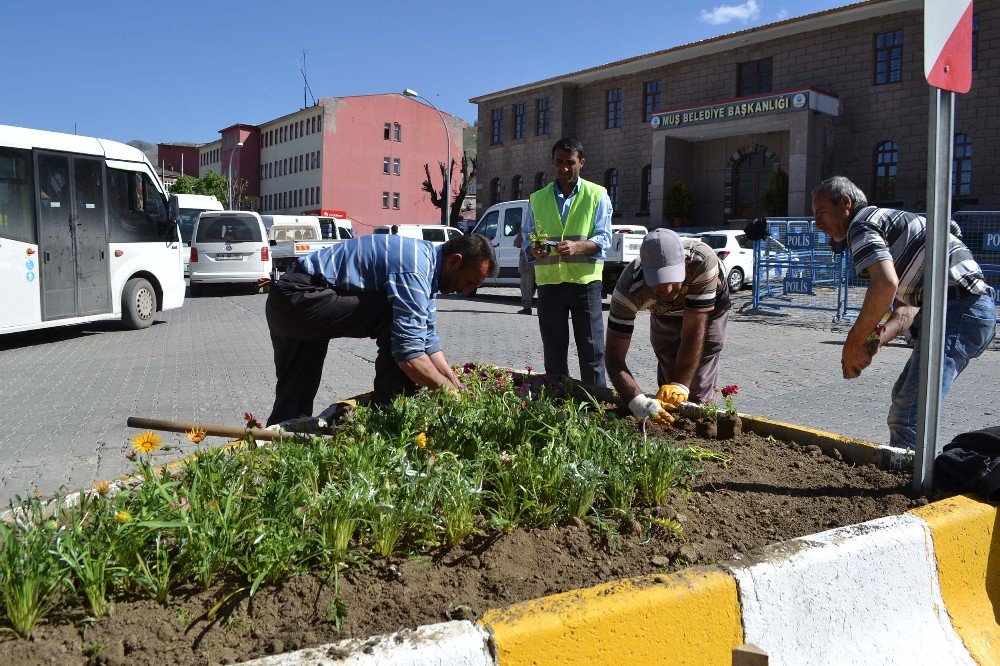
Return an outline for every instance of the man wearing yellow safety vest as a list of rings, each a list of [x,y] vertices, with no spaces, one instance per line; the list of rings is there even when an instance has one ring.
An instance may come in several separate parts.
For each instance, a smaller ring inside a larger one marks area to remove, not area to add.
[[[572,316],[574,336],[579,356],[580,378],[585,384],[605,387],[604,348],[605,338],[602,308],[602,278],[604,258],[610,244],[612,205],[605,188],[580,178],[580,173],[585,163],[582,144],[576,139],[562,138],[552,148],[552,165],[555,177],[554,182],[533,193],[522,226],[522,242],[535,266],[535,276],[538,292],[538,314],[546,374],[568,376],[568,317]],[[545,234],[545,245],[537,242],[538,234]]]

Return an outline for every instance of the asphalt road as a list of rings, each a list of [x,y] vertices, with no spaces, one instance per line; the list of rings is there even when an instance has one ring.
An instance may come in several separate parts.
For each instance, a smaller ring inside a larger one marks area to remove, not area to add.
[[[241,426],[245,410],[263,419],[271,409],[274,382],[270,343],[263,313],[265,296],[220,295],[187,300],[182,309],[161,313],[154,325],[144,331],[122,331],[114,323],[0,336],[0,459],[0,498],[4,503],[16,494],[75,489],[129,472],[133,466],[125,457],[133,431],[124,425],[130,415]],[[880,443],[888,441],[885,423],[891,386],[911,350],[900,344],[885,348],[859,380],[841,380],[839,356],[847,325],[833,325],[824,313],[779,318],[740,314],[735,310],[748,299],[746,293],[736,296],[721,366],[720,385],[739,384],[739,410]],[[472,297],[442,297],[439,302],[438,328],[450,362],[482,361],[505,366],[543,368],[536,317],[516,314],[520,307],[515,289],[491,289]],[[959,432],[1000,423],[996,377],[1000,352],[996,343],[960,377],[942,410],[942,438],[946,441]],[[317,402],[317,413],[329,403],[371,389],[376,345],[370,340],[336,340],[331,345]],[[648,317],[640,316],[628,363],[646,391],[655,391],[655,360],[648,347]],[[182,435],[170,435],[166,441],[190,449]],[[183,454],[182,448],[161,454],[162,461]]]

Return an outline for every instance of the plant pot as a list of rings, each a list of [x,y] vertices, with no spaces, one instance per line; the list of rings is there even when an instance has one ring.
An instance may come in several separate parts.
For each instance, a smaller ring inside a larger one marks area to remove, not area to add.
[[[717,426],[717,438],[721,440],[732,439],[738,437],[742,432],[742,422],[739,416],[735,414],[729,415],[722,414],[718,417]]]

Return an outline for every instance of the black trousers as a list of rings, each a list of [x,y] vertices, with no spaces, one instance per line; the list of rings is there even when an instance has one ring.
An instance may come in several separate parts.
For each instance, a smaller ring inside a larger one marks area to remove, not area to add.
[[[313,414],[313,404],[321,382],[323,366],[331,338],[374,338],[378,349],[375,366],[375,402],[387,402],[400,393],[413,393],[417,388],[392,358],[390,351],[391,306],[385,293],[341,292],[331,288],[324,280],[294,270],[286,273],[271,287],[266,304],[266,317],[272,341],[277,379],[275,401],[267,425]]]
[[[552,375],[568,375],[569,328],[567,318],[571,316],[573,331],[578,353],[581,380],[586,384],[602,387],[606,386],[606,379],[604,359],[605,347],[605,332],[601,294],[602,282],[598,280],[585,284],[560,283],[538,286],[538,299],[537,308],[539,325],[543,346],[545,372]]]

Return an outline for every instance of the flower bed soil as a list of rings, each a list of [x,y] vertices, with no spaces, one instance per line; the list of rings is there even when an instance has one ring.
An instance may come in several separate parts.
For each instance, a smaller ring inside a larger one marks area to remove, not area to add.
[[[909,495],[909,475],[852,465],[815,447],[776,441],[745,433],[730,441],[704,440],[695,434],[694,424],[682,422],[665,436],[679,433],[678,444],[695,444],[730,457],[728,466],[707,461],[690,497],[614,526],[614,534],[578,520],[560,527],[469,538],[450,551],[429,553],[423,557],[350,566],[341,574],[340,592],[347,609],[339,635],[327,613],[335,596],[332,581],[312,575],[297,576],[280,585],[259,590],[251,601],[242,595],[223,607],[211,622],[203,615],[233,587],[218,585],[208,592],[175,593],[166,607],[151,601],[117,600],[111,615],[91,623],[81,611],[55,613],[36,627],[32,642],[10,637],[0,642],[0,663],[188,664],[229,663],[353,637],[363,637],[450,619],[476,620],[487,609],[624,577],[671,571],[693,564],[711,564],[777,541],[902,512],[927,502]],[[652,518],[672,518],[684,528],[683,541],[653,525]]]

